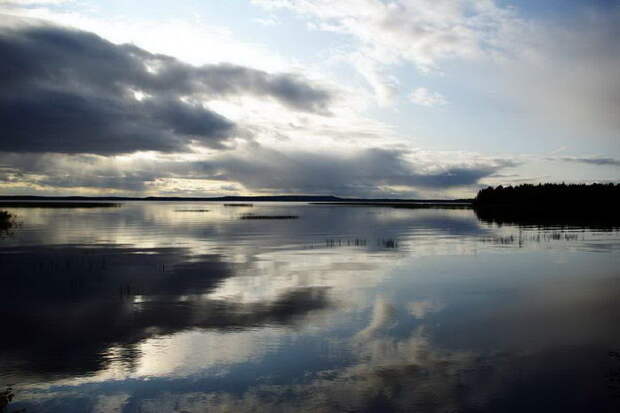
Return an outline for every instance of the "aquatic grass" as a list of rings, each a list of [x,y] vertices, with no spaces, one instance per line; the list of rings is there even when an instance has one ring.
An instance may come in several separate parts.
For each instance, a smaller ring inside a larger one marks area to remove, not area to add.
[[[15,394],[14,390],[11,386],[7,386],[5,389],[0,391],[0,413],[3,413],[8,412],[8,408],[10,403],[14,400],[15,396]],[[19,412],[23,412],[26,410],[18,410],[20,411],[15,411],[15,413]]]
[[[479,240],[484,243],[489,243],[501,245],[517,245],[522,246],[527,243],[541,243],[545,242],[548,243],[554,241],[584,241],[585,239],[583,232],[576,233],[578,232],[552,231],[554,232],[540,232],[532,234],[524,233],[521,232],[516,236],[512,234],[505,236],[484,237]]]
[[[175,210],[175,212],[207,212],[210,210],[206,209],[183,209],[179,210]]]
[[[226,207],[253,207],[254,205],[250,203],[224,203],[223,206]]]
[[[352,246],[367,246],[367,239],[362,239],[357,238],[353,239],[325,239],[325,246],[333,248],[333,247]]]
[[[7,229],[11,227],[12,225],[14,216],[10,213],[7,211],[0,211],[0,229]]]
[[[324,247],[330,248],[345,247],[368,247],[374,244],[366,239],[362,238],[349,239],[345,238],[340,239],[336,238],[329,238],[325,240],[323,245],[319,244],[315,246],[313,244],[312,248],[317,247],[317,248]],[[385,239],[381,238],[382,239],[376,239],[375,245],[382,248],[395,249],[399,247],[398,241],[392,238]]]
[[[0,211],[0,238],[11,235],[11,229],[15,227],[17,224],[15,220],[15,216],[7,211]]]
[[[385,248],[398,248],[398,242],[394,239],[381,239],[380,242],[380,246],[384,247]]]

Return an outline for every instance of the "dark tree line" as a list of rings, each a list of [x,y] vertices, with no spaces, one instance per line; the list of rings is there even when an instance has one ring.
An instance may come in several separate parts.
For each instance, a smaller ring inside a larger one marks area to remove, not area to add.
[[[480,219],[490,222],[540,225],[549,224],[612,227],[620,226],[620,184],[548,184],[526,184],[515,186],[507,186],[489,187],[479,191],[474,201],[475,212]]]
[[[479,191],[475,199],[475,203],[480,205],[503,204],[543,204],[555,205],[559,204],[606,203],[617,203],[620,199],[620,184],[608,183],[610,184],[555,184],[548,183],[539,185],[526,184],[504,187],[500,185],[496,188],[490,187]]]

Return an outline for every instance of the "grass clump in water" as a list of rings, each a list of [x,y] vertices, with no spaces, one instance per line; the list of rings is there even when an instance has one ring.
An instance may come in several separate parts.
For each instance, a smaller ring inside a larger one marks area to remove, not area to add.
[[[7,233],[14,225],[15,227],[14,215],[12,214],[7,211],[0,211],[0,235],[3,233]]]

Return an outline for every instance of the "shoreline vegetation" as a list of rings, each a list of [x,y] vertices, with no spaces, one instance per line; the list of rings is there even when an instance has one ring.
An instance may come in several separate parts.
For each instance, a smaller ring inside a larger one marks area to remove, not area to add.
[[[620,227],[620,188],[620,184],[556,184],[546,183],[546,184],[490,187],[480,190],[473,200],[466,199],[447,201],[431,200],[425,201],[371,202],[365,201],[323,202],[312,202],[317,205],[368,206],[415,209],[473,209],[478,219],[487,223],[504,224],[555,226],[585,226],[606,228]]]
[[[548,225],[571,225],[620,226],[620,184],[548,184],[509,186],[489,187],[480,191],[472,204],[475,214],[480,220],[499,224]]]

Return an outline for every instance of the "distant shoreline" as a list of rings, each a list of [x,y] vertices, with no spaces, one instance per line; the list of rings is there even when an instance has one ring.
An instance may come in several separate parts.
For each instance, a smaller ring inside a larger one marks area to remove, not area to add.
[[[310,202],[314,203],[355,204],[365,203],[369,204],[416,204],[423,203],[452,204],[456,203],[471,204],[473,199],[440,200],[436,199],[401,199],[379,198],[344,198],[333,196],[293,195],[253,196],[197,197],[117,197],[109,196],[99,197],[77,196],[16,196],[6,195],[0,197],[0,201],[20,201],[24,202],[31,201],[112,201],[116,202],[131,201],[152,201],[203,202],[240,202],[244,201],[261,202]]]
[[[81,202],[65,201],[60,200],[58,201],[21,201],[17,200],[13,201],[6,201],[0,200],[0,208],[92,208],[115,207],[121,206],[121,203],[101,202],[93,202],[79,201]]]
[[[313,195],[226,196],[222,197],[120,197],[104,196],[100,197],[72,196],[0,196],[0,208],[93,208],[118,206],[127,202],[188,202],[223,203],[227,206],[248,206],[265,202],[292,202],[306,203],[317,206],[368,207],[410,209],[435,209],[472,210],[478,219],[487,223],[499,224],[536,225],[559,225],[592,226],[610,228],[620,228],[620,216],[617,212],[620,207],[620,185],[607,184],[574,185],[554,184],[543,184],[488,188],[481,190],[475,199],[401,199],[379,198],[343,198],[335,196]]]
[[[432,200],[426,200],[406,201],[391,201],[387,202],[383,201],[353,201],[331,202],[309,202],[313,205],[323,205],[336,206],[340,205],[345,206],[364,206],[387,207],[407,209],[433,209],[437,208],[446,209],[471,209],[473,206],[473,202],[469,201],[455,200],[444,201]]]

